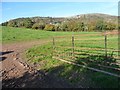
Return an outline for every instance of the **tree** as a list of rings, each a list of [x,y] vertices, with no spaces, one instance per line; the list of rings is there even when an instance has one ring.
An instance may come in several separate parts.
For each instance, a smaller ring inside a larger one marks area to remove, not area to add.
[[[55,31],[55,26],[51,24],[46,24],[44,30],[53,31]]]
[[[28,18],[24,20],[24,26],[27,28],[31,28],[33,24],[33,21],[32,23],[31,19]]]
[[[96,22],[94,21],[90,21],[88,24],[88,31],[95,31],[96,27]]]
[[[17,27],[24,27],[24,22],[22,21],[18,21],[17,23]]]
[[[115,24],[111,22],[107,22],[106,25],[106,30],[112,30],[117,29],[117,24]]]
[[[13,27],[17,27],[15,26],[17,25],[15,21],[12,20],[8,22],[7,26]]]
[[[75,28],[76,26],[76,31],[81,31],[81,22],[79,20],[77,23],[76,21],[76,25]]]
[[[67,23],[63,22],[60,27],[61,30],[63,31],[67,31],[68,29]]]
[[[8,22],[5,22],[0,25],[4,26],[7,26]]]
[[[55,31],[60,31],[60,24],[56,24],[55,27]]]
[[[81,27],[82,31],[85,31],[85,25],[83,21],[81,24]]]
[[[100,30],[99,31],[105,30],[106,26],[105,22],[102,21],[104,20],[101,20],[97,22],[96,25],[96,30]]]
[[[32,28],[35,29],[39,29],[43,30],[45,28],[45,24],[41,23],[36,23],[34,24],[33,24]]]

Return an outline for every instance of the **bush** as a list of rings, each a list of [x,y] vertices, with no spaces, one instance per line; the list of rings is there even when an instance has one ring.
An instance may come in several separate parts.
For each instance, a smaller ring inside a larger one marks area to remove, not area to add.
[[[35,29],[42,29],[42,31],[45,27],[45,24],[41,23],[36,23],[34,24],[33,24],[32,28]]]
[[[8,22],[7,26],[14,27],[16,26],[16,22],[11,20],[11,21]]]
[[[55,26],[51,24],[47,24],[47,26],[46,24],[44,29],[50,31],[55,31]]]
[[[24,21],[24,26],[27,28],[31,28],[33,24],[33,23],[29,18]]]

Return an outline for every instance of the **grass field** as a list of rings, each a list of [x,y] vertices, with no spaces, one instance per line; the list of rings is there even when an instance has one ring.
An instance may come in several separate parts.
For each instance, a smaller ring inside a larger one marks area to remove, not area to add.
[[[74,47],[76,53],[79,53],[75,55],[77,63],[84,64],[84,63],[88,65],[89,66],[93,66],[97,68],[99,68],[93,65],[93,63],[89,62],[89,60],[93,59],[95,63],[94,64],[99,63],[100,63],[99,60],[103,60],[104,62],[104,58],[100,56],[104,56],[104,50],[103,51],[99,50],[92,50],[96,48],[99,49],[104,49],[104,37],[100,32],[55,32],[46,31],[38,30],[34,30],[22,28],[2,27],[2,31],[1,29],[0,32],[2,32],[2,39],[3,43],[12,43],[17,42],[37,40],[42,39],[40,40],[48,39],[52,39],[54,36],[55,40],[55,49],[57,52],[53,54],[59,54],[59,57],[64,59],[68,58],[71,59],[71,58],[64,56],[60,56],[60,55],[65,53],[70,54],[69,52],[73,51],[72,50],[71,46],[72,47],[71,37],[74,33],[75,42],[74,40],[75,49]],[[36,64],[34,63],[40,64],[40,65],[39,69],[44,71],[48,73],[54,73],[58,78],[60,77],[64,79],[65,79],[71,83],[76,86],[82,85],[84,87],[108,87],[106,88],[114,87],[112,88],[118,87],[118,84],[120,84],[117,77],[110,76],[99,72],[95,72],[87,69],[76,66],[71,65],[52,58],[53,52],[53,48],[52,43],[54,42],[51,42],[45,45],[32,47],[28,50],[26,50],[26,57],[28,61],[28,62],[32,63]],[[111,35],[106,39],[108,40],[107,45],[108,43],[107,48],[111,50],[117,50],[118,48],[118,40],[117,35]],[[114,65],[110,63],[111,66],[119,68],[119,66],[115,65]],[[116,60],[117,59],[113,58],[108,60],[113,60],[115,64]],[[108,51],[108,55],[111,55],[112,51]],[[117,52],[116,52],[112,55],[117,56]],[[106,69],[105,70],[113,72],[110,70]],[[93,54],[98,54],[100,55],[95,55]],[[114,73],[119,73],[115,71]],[[91,50],[89,49],[90,47],[91,49]]]
[[[45,39],[50,38],[54,36],[62,36],[71,35],[74,33],[72,32],[54,32],[39,30],[29,29],[23,28],[19,28],[7,27],[4,27],[0,28],[1,29],[3,30],[0,30],[1,33],[2,31],[2,42],[5,43],[10,43],[24,41],[29,41],[41,39]],[[94,34],[95,33],[97,32],[90,32]],[[73,34],[78,34],[78,32],[77,32]],[[84,31],[83,33],[85,33]]]
[[[34,47],[26,51],[26,56],[29,62],[34,63],[39,63],[41,67],[38,69],[43,70],[48,73],[56,73],[57,76],[66,79],[71,83],[75,85],[81,85],[84,87],[105,87],[109,88],[114,87],[112,88],[118,87],[118,78],[116,77],[107,75],[103,73],[97,72],[92,71],[85,68],[80,67],[71,65],[60,61],[52,58],[53,52],[53,47],[52,42],[46,45],[38,47]],[[55,37],[55,45],[54,56],[61,58],[65,60],[69,61],[73,60],[80,64],[84,65],[85,64],[92,67],[103,70],[113,73],[119,74],[119,71],[113,70],[107,68],[103,68],[96,66],[96,64],[105,65],[107,64],[103,61],[105,61],[105,51],[100,49],[104,49],[104,36],[99,33],[80,33],[76,35],[74,35],[75,40],[74,42],[75,48],[74,48],[76,53],[77,52],[79,54],[75,54],[76,59],[73,59],[69,56],[71,56],[72,48],[71,36],[63,37]],[[117,50],[118,48],[118,41],[117,35],[108,35],[107,38],[107,42],[108,56],[110,56],[112,52],[112,50]],[[113,55],[112,57],[110,57],[108,58],[109,64],[106,65],[108,66],[116,68],[120,68],[120,66],[112,63],[116,63],[117,59],[115,59],[113,56],[115,56],[117,56],[118,52],[115,52]],[[94,61],[91,63],[90,59]],[[100,50],[95,50],[98,49]]]
[[[51,74],[56,75],[54,76],[58,78],[60,77],[66,80],[70,83],[76,86],[82,85],[82,87],[95,87],[99,88],[97,87],[112,88],[118,88],[118,84],[119,82],[117,77],[107,75],[99,72],[95,72],[87,69],[85,68],[80,67],[68,64],[58,60],[52,58],[52,48],[51,44],[47,44],[47,45],[36,47],[34,47],[26,51],[26,57],[28,61],[28,62],[36,64],[34,63],[36,63],[40,65],[39,70],[43,70],[45,72],[49,74]],[[97,58],[96,60],[98,60]],[[79,60],[80,62],[80,59]]]

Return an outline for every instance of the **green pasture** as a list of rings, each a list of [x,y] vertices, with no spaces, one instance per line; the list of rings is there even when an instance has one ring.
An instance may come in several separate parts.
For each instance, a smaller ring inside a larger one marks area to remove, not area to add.
[[[120,85],[117,77],[112,76],[102,73],[89,70],[85,68],[80,67],[68,64],[58,60],[52,58],[53,55],[66,60],[70,60],[74,61],[79,64],[85,65],[110,72],[112,73],[119,74],[119,72],[118,71],[96,66],[96,64],[106,65],[107,66],[116,68],[120,68],[120,66],[116,63],[118,63],[118,60],[114,57],[117,57],[118,52],[111,52],[114,50],[118,50],[118,39],[117,35],[108,35],[107,38],[107,46],[108,58],[107,62],[104,56],[105,56],[105,50],[104,35],[99,32],[53,32],[41,30],[28,29],[24,28],[3,27],[2,27],[0,31],[2,34],[0,37],[2,37],[2,42],[5,43],[10,43],[28,41],[41,40],[50,39],[52,40],[54,36],[54,44],[55,42],[54,48],[56,49],[53,49],[53,42],[49,42],[48,44],[40,46],[36,46],[29,48],[31,49],[26,50],[25,55],[28,62],[35,64],[40,64],[40,67],[38,67],[39,70],[43,70],[44,71],[48,74],[53,74],[53,77],[55,74],[55,77],[64,79],[66,80],[73,85],[78,86],[80,85],[87,88],[90,87],[99,87],[112,88],[116,88]],[[74,58],[71,58],[73,50],[72,41],[72,36],[74,36]],[[110,62],[107,64],[105,63]]]
[[[73,32],[75,33],[71,32],[54,32],[42,30],[37,30],[25,28],[20,28],[8,27],[2,26],[4,27],[0,27],[0,33],[1,31],[0,37],[2,37],[2,42],[5,43],[12,43],[16,42],[29,41],[37,40],[41,39],[45,39],[52,38],[54,36],[68,36],[74,34],[76,35],[80,33],[81,34],[81,32],[77,33],[79,32]],[[87,34],[89,34],[89,32],[82,32],[82,33]],[[90,32],[94,34],[98,32]]]
[[[108,35],[107,38],[107,50],[108,58],[106,61],[105,54],[105,39],[104,35],[101,35],[101,33],[94,33],[96,34],[90,33],[80,33],[76,35],[74,35],[74,58],[70,57],[72,56],[73,47],[72,46],[72,34],[71,36],[59,37],[54,37],[54,46],[52,42],[42,46],[36,47],[34,47],[26,51],[26,58],[27,58],[29,62],[34,63],[40,64],[41,68],[40,66],[39,69],[45,71],[45,72],[55,74],[58,78],[61,77],[65,79],[74,85],[81,85],[84,87],[99,87],[114,88],[118,87],[119,82],[117,77],[112,76],[99,72],[92,71],[85,68],[80,67],[68,64],[58,60],[52,58],[52,56],[55,56],[62,59],[69,61],[73,61],[77,63],[78,64],[85,65],[94,68],[106,71],[111,73],[118,74],[116,75],[120,74],[119,71],[104,67],[96,66],[99,64],[103,66],[105,66],[115,68],[120,68],[120,65],[116,64],[119,60],[114,57],[117,57],[118,56],[118,52],[114,52],[114,53],[111,51],[118,50],[118,39],[117,35]]]

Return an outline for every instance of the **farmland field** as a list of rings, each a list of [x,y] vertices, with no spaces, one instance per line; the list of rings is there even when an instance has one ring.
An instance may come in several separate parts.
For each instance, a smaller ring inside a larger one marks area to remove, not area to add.
[[[32,41],[42,39],[50,38],[54,36],[62,36],[71,35],[74,33],[72,32],[53,32],[41,30],[28,29],[24,28],[19,28],[7,27],[4,27],[0,28],[1,29],[3,30],[0,30],[1,33],[2,31],[2,42],[5,43],[11,43],[23,41]],[[73,34],[80,34],[77,32],[75,33]],[[98,33],[96,32],[90,32],[94,34],[94,33]],[[87,32],[83,32],[81,33],[85,33]]]
[[[40,64],[40,66],[42,66],[37,69],[42,70],[48,73],[51,73],[56,75],[56,77],[61,77],[67,80],[74,85],[79,86],[79,84],[83,86],[81,87],[108,87],[106,88],[115,87],[113,88],[118,87],[118,78],[113,76],[107,75],[103,73],[99,72],[95,72],[90,70],[88,70],[85,68],[80,67],[68,64],[58,60],[59,59],[53,59],[52,56],[56,56],[57,58],[61,58],[68,61],[74,61],[78,63],[78,64],[85,65],[99,69],[104,70],[109,72],[114,73],[119,75],[119,71],[113,70],[106,68],[96,66],[96,64],[105,65],[107,64],[102,62],[106,61],[105,60],[105,53],[104,46],[105,48],[104,41],[104,35],[103,35],[100,33],[90,33],[92,32],[86,33],[82,33],[78,32],[80,33],[76,35],[74,33],[74,48],[75,58],[71,58],[72,46],[72,42],[71,37],[73,36],[55,37],[54,36],[54,41],[55,45],[54,46],[55,50],[53,50],[53,47],[52,42],[47,44],[43,46],[38,47],[34,47],[26,51],[26,57],[30,63],[35,63]],[[117,65],[116,63],[119,63],[119,59],[116,59],[117,55],[118,57],[118,52],[111,53],[114,50],[118,50],[118,40],[117,35],[107,35],[107,46],[108,52],[107,52],[109,59],[108,57],[109,62],[108,67],[119,68],[120,68],[120,65]],[[92,64],[90,60],[94,61],[92,62]],[[115,64],[111,64],[114,63],[115,63]]]
[[[36,46],[32,47],[25,51],[25,57],[28,63],[38,65],[37,69],[41,71],[44,71],[48,76],[50,75],[56,79],[60,80],[60,78],[64,80],[74,87],[101,87],[114,88],[118,87],[119,83],[118,78],[113,76],[108,75],[100,72],[96,72],[85,68],[72,65],[63,62],[57,59],[53,59],[52,57],[55,56],[62,59],[70,61],[74,61],[79,64],[86,65],[95,68],[107,71],[115,74],[119,74],[119,70],[113,70],[96,66],[96,64],[105,65],[106,65],[104,56],[105,56],[105,44],[104,40],[105,38],[103,34],[104,33],[98,32],[54,32],[38,30],[28,29],[22,28],[2,27],[2,40],[3,44],[15,43],[19,42],[34,41],[40,40],[42,41],[46,40],[50,40],[52,41],[54,36],[54,41],[55,45],[53,50],[53,42],[49,42],[46,44],[40,46]],[[118,53],[119,52],[113,52],[114,50],[118,50],[118,39],[117,34],[113,35],[107,35],[107,52],[109,59],[109,64],[107,64],[108,67],[119,68],[120,68],[119,64],[119,59],[117,59]],[[73,49],[72,44],[72,36],[74,36],[74,58],[72,57],[72,53],[71,53]],[[92,59],[92,64],[91,62]]]
[[[52,2],[48,3],[42,2],[31,2],[33,3],[25,2],[18,2],[20,3],[12,2],[2,2],[2,12],[3,16],[0,20],[0,48],[1,46],[0,56],[1,60],[0,61],[1,65],[0,72],[1,74],[0,79],[2,82],[0,87],[4,89],[5,88],[102,88],[114,88],[118,90],[120,87],[120,45],[119,39],[120,19],[117,8],[119,6],[117,2],[113,3],[103,2],[88,2],[84,3],[74,2],[75,3],[67,2]]]

